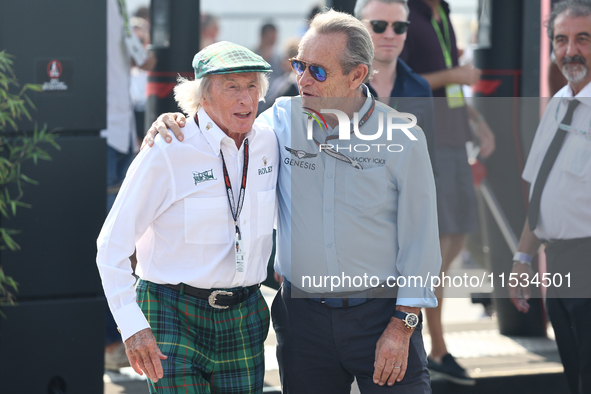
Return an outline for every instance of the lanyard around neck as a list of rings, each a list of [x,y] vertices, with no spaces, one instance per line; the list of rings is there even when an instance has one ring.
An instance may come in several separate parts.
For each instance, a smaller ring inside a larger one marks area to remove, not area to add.
[[[363,170],[362,166],[355,160],[348,156],[334,149],[335,148],[322,147],[321,150],[330,156],[338,160],[351,164],[356,169]],[[357,125],[359,130],[367,121],[372,114],[375,108],[375,98],[371,95],[371,105],[368,111],[364,115]],[[330,140],[338,139],[340,135],[329,135],[325,140],[324,145],[327,145]],[[321,143],[313,137],[314,142],[321,148]],[[354,130],[352,130],[351,133],[352,134]]]
[[[442,6],[439,4],[438,11],[444,28],[445,40],[437,22],[432,15],[431,22],[436,33],[443,52],[445,62],[448,69],[453,67],[451,52],[452,48],[449,27],[449,22],[445,13]]]
[[[220,154],[222,158],[224,179],[229,203],[237,234],[240,236],[241,234],[238,223],[240,213],[243,207],[247,176],[249,157],[249,152],[248,137],[244,141],[244,159],[242,179],[239,193],[238,204],[236,205],[230,179],[226,165],[223,153],[220,146]]]
[[[132,34],[131,33],[129,26],[129,20],[126,7],[126,3],[125,0],[117,0],[119,9],[121,15],[124,20],[124,26],[126,34],[128,37]]]
[[[244,141],[244,161],[242,178],[237,207],[236,205],[230,179],[223,154],[220,143],[220,154],[222,159],[224,179],[229,203],[235,226],[236,232],[241,240],[241,234],[238,223],[238,219],[240,215],[243,206],[247,179],[249,156],[249,152],[248,137]],[[194,119],[198,127],[200,127],[197,114],[195,114]]]

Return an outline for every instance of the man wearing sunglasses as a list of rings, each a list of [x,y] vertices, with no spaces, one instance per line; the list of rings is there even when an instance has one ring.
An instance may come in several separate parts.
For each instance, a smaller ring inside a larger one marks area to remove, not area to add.
[[[390,289],[379,286],[386,277],[427,277],[439,271],[440,259],[436,219],[435,186],[424,134],[418,127],[408,127],[411,138],[398,129],[389,140],[364,141],[352,132],[349,139],[339,137],[344,123],[326,113],[320,118],[323,109],[338,109],[345,112],[364,137],[375,133],[381,116],[395,112],[372,96],[365,85],[372,74],[373,46],[368,31],[360,21],[349,15],[331,10],[318,15],[301,41],[297,57],[291,60],[301,97],[279,99],[256,120],[272,127],[277,135],[281,154],[278,183],[278,231],[276,272],[284,278],[283,285],[274,300],[271,313],[278,343],[277,353],[283,393],[349,393],[355,378],[362,393],[431,393],[423,343],[420,307],[435,307],[436,301],[430,285],[399,286],[394,301]],[[183,137],[176,123],[181,117],[168,115],[159,118],[148,132],[145,142],[149,144],[157,131],[168,140],[167,124],[179,139]],[[370,286],[349,284],[332,291],[333,279],[341,275],[360,277],[363,272],[379,280]],[[346,149],[350,142],[384,142],[381,149],[364,154],[354,149]],[[305,287],[305,277],[311,275],[317,280],[331,276],[331,283]],[[395,153],[387,152],[386,143],[397,144],[402,148]],[[313,138],[307,138],[310,123]]]
[[[465,144],[473,138],[469,122],[473,122],[480,145],[480,158],[487,158],[494,150],[494,136],[481,115],[474,108],[467,105],[462,94],[462,85],[471,85],[477,82],[481,72],[470,64],[460,66],[458,62],[458,51],[455,34],[449,18],[450,10],[446,0],[408,0],[410,23],[405,46],[400,56],[413,70],[421,75],[428,81],[434,95],[434,116],[436,127],[436,166],[438,174],[437,191],[438,216],[442,261],[442,271],[447,271],[452,262],[462,250],[467,234],[477,229],[476,202],[471,170],[468,161]],[[432,341],[431,353],[428,359],[431,371],[457,384],[472,385],[476,383],[448,352],[444,341],[441,317],[442,287],[435,290],[439,300],[438,307],[426,310],[427,322]]]
[[[417,125],[421,127],[426,136],[431,160],[433,165],[435,161],[434,153],[435,139],[433,117],[433,108],[432,93],[429,84],[424,78],[417,74],[405,63],[399,57],[403,49],[409,25],[408,19],[409,13],[407,0],[358,0],[355,5],[355,16],[365,24],[373,41],[375,54],[372,66],[377,72],[368,85],[370,91],[375,97],[386,98],[391,98],[385,102],[398,111],[412,113],[417,117]]]

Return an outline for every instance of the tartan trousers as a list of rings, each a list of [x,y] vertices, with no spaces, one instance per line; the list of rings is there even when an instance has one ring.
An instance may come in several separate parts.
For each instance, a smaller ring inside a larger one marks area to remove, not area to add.
[[[246,301],[226,309],[217,309],[210,306],[208,301],[184,294],[157,284],[140,280],[136,288],[138,304],[146,317],[160,349],[169,358],[162,361],[164,377],[155,383],[148,378],[149,393],[169,394],[234,393],[262,393],[265,369],[264,364],[264,341],[268,333],[270,317],[268,307],[259,290],[251,295]]]

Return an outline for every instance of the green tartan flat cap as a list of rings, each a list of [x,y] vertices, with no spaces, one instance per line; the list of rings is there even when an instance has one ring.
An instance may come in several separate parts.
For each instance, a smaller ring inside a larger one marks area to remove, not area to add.
[[[263,72],[267,73],[272,72],[271,67],[263,58],[245,47],[226,41],[222,41],[210,45],[204,48],[199,52],[195,56],[192,63],[195,73],[195,79],[199,79],[207,75],[236,73],[257,72]]]

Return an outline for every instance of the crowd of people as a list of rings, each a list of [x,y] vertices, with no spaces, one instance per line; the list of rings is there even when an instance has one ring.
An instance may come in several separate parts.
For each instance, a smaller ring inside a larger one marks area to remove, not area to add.
[[[495,136],[482,115],[464,99],[463,87],[478,82],[482,72],[469,63],[461,65],[448,3],[443,0],[357,0],[353,15],[327,9],[314,11],[303,36],[286,41],[284,55],[276,53],[277,27],[269,21],[260,28],[260,45],[253,50],[218,39],[219,27],[216,16],[201,16],[202,46],[193,61],[194,79],[182,79],[173,94],[184,114],[162,114],[150,128],[136,157],[137,137],[143,137],[143,125],[135,132],[133,110],[141,111],[141,76],[157,61],[150,55],[132,71],[131,57],[119,43],[128,24],[126,15],[114,0],[109,1],[109,55],[108,80],[108,129],[104,132],[109,148],[108,215],[98,240],[97,261],[109,307],[106,367],[114,370],[129,362],[138,374],[146,374],[151,393],[208,392],[213,387],[223,392],[262,392],[264,373],[264,344],[271,318],[278,342],[277,351],[282,389],[286,393],[348,393],[354,379],[362,392],[430,393],[430,375],[439,375],[456,384],[473,385],[475,381],[447,350],[442,322],[443,289],[427,285],[384,288],[387,278],[437,276],[448,269],[464,247],[466,235],[477,229],[475,189],[465,143],[476,139],[483,159],[495,154]],[[591,4],[586,0],[568,0],[555,5],[547,27],[557,65],[567,82],[544,112],[522,178],[531,184],[529,212],[513,265],[513,273],[532,275],[532,259],[542,243],[546,246],[549,272],[587,273],[579,264],[591,251],[591,231],[588,118],[591,48]],[[579,293],[550,292],[547,305],[571,392],[591,393],[590,299],[579,279]],[[266,277],[275,226],[277,233],[276,276],[282,284],[270,308],[258,289]],[[143,45],[149,44],[149,14],[140,11],[130,23]],[[343,278],[343,286],[336,291],[328,284],[305,288],[305,277]],[[345,276],[365,275],[378,278],[376,286],[345,286]],[[400,147],[396,150],[359,151],[350,144],[366,142],[372,134],[377,145]],[[528,287],[510,293],[517,310],[528,313]],[[428,356],[422,338],[423,309],[432,343]],[[392,112],[400,129],[405,133],[392,133]],[[137,87],[124,93],[131,77]],[[387,118],[389,133],[381,133]]]

